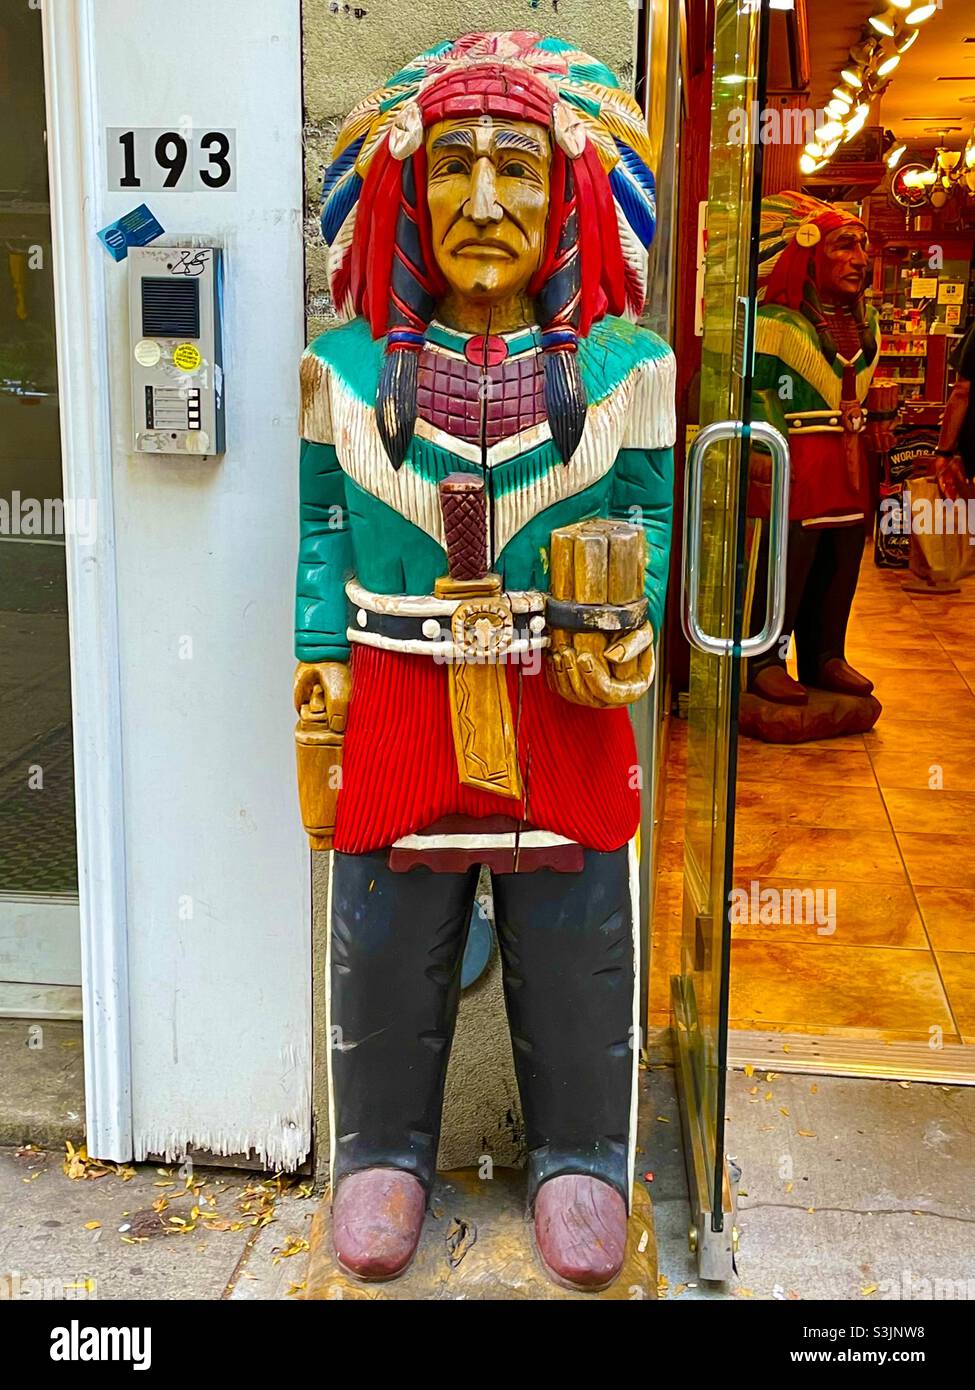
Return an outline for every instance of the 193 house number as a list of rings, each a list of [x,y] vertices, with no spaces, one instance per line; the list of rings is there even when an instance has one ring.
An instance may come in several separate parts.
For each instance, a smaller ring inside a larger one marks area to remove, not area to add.
[[[236,131],[232,129],[204,129],[199,131],[173,128],[120,128],[107,129],[108,188],[112,191],[234,191],[236,187]]]

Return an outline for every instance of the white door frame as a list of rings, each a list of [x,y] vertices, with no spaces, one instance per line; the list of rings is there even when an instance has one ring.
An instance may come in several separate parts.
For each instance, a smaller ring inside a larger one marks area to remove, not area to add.
[[[132,1157],[132,1116],[118,616],[113,507],[111,432],[103,252],[92,217],[99,159],[92,43],[92,8],[96,0],[43,0],[43,26],[64,498],[95,502],[97,526],[94,544],[83,544],[75,534],[65,535],[69,619],[80,912],[87,1144],[90,1155],[122,1162]]]

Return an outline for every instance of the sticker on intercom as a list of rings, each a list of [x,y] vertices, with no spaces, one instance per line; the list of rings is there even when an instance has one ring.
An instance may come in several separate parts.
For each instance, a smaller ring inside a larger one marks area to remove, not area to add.
[[[143,367],[150,368],[157,366],[161,358],[162,352],[160,344],[152,339],[142,339],[135,345],[134,355],[137,362]]]
[[[188,343],[179,344],[173,351],[173,364],[180,370],[187,373],[194,372],[201,366],[202,358],[199,350],[194,344]]]

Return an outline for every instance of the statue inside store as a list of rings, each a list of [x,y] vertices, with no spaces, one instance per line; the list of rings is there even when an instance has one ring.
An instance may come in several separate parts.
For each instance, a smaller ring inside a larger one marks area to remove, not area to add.
[[[641,780],[628,708],[651,687],[670,556],[675,361],[668,346],[633,322],[643,305],[656,206],[647,130],[639,108],[602,63],[562,41],[521,32],[469,35],[421,54],[355,107],[342,128],[324,182],[323,226],[334,307],[344,323],[315,339],[302,359],[301,534],[297,586],[295,698],[302,816],[314,849],[332,849],[329,982],[332,1238],[340,1267],[365,1280],[403,1272],[416,1250],[436,1164],[444,1083],[458,1003],[462,957],[481,865],[491,870],[507,1008],[526,1127],[528,1211],[549,1277],[584,1290],[607,1286],[623,1261],[635,1145],[637,923],[632,898]]]
[[[870,462],[891,447],[897,387],[871,385],[881,349],[876,312],[865,300],[869,268],[866,226],[849,212],[796,192],[781,192],[762,201],[753,417],[773,423],[788,440],[792,462],[785,622],[780,640],[769,652],[748,662],[747,693],[741,701],[741,731],[774,742],[795,742],[867,731],[882,713],[870,680],[847,663],[844,643],[873,503]],[[767,596],[768,528],[771,474],[769,457],[756,449],[751,458],[748,514],[753,519],[751,631],[761,627]],[[788,673],[786,661],[791,636],[795,637],[798,680]]]

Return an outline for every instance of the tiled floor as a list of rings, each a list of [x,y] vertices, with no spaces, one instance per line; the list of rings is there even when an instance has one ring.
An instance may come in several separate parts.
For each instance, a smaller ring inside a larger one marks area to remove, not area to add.
[[[878,571],[866,552],[848,640],[849,661],[872,678],[884,710],[876,729],[865,735],[788,748],[742,740],[739,757],[735,879],[743,887],[822,890],[821,903],[833,892],[832,932],[800,923],[744,923],[733,928],[730,1027],[902,1041],[975,1045],[975,639],[975,581],[966,582],[956,597],[914,598],[902,592],[905,571]],[[687,723],[674,719],[671,726],[666,817],[662,828],[651,981],[651,1025],[668,1022],[668,981],[679,961]]]

